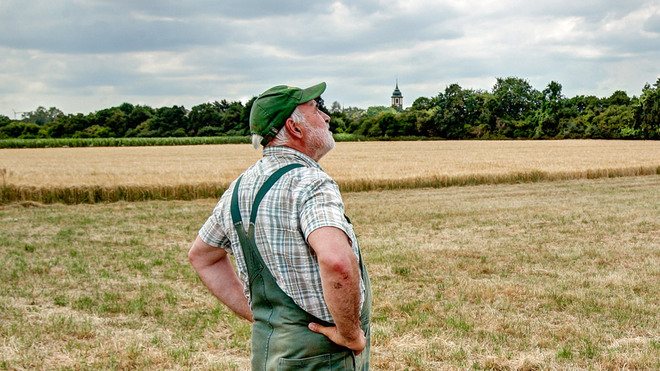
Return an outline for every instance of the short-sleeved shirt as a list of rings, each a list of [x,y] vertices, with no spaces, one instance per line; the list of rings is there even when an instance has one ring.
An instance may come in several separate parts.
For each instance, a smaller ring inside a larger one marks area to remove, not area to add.
[[[307,244],[307,237],[315,230],[322,227],[335,227],[345,232],[349,239],[355,256],[359,260],[359,246],[351,224],[347,220],[344,213],[344,206],[338,186],[313,159],[294,149],[282,146],[264,147],[263,157],[243,173],[239,191],[239,206],[243,221],[249,220],[252,203],[259,189],[271,174],[289,164],[301,164],[305,166],[289,171],[276,182],[261,202],[255,224],[255,241],[261,255],[280,288],[304,310],[322,320],[333,323],[332,318],[323,297],[320,272],[317,257]],[[231,198],[236,182],[235,180],[223,194],[210,216],[199,232],[200,238],[209,245],[222,248],[235,257],[239,277],[243,283],[245,295],[250,301],[247,270],[238,236],[231,218]],[[364,299],[364,283],[360,278],[361,306]]]

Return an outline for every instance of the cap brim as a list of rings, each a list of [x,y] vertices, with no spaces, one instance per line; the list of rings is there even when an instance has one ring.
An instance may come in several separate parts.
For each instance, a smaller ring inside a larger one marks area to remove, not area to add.
[[[299,104],[304,103],[317,98],[324,92],[326,88],[326,82],[322,82],[318,84],[308,88],[302,90],[301,98]]]

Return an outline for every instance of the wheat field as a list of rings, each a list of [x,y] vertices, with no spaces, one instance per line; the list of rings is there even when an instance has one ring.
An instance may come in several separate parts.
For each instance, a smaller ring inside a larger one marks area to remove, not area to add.
[[[563,141],[430,141],[408,142],[340,142],[320,163],[345,191],[362,191],[380,189],[399,189],[474,184],[484,184],[656,174],[660,172],[660,141],[623,141],[567,140]],[[191,146],[11,149],[0,149],[0,168],[5,201],[77,202],[158,199],[184,199],[217,197],[237,175],[261,157],[261,152],[245,144]]]

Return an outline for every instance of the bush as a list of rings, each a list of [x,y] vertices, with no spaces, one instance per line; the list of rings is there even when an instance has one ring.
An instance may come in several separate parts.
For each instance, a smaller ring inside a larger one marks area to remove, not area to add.
[[[212,126],[205,126],[198,130],[198,136],[202,137],[209,136],[218,136],[222,135],[220,128]]]

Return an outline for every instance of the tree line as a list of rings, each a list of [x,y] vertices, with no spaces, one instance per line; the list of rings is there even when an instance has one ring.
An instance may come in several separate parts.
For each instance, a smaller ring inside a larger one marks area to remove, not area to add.
[[[12,120],[5,116],[0,115],[0,139],[5,138],[120,138],[143,137],[187,137],[233,135],[247,135],[249,113],[254,98],[244,105],[240,102],[229,102],[225,100],[219,102],[205,103],[195,106],[189,111],[183,106],[162,107],[155,109],[149,106],[126,103],[85,115],[81,113],[65,115],[62,111],[54,107],[49,108],[39,107],[34,111],[23,113],[21,120]]]
[[[467,89],[453,83],[435,97],[419,97],[406,109],[382,106],[375,106],[365,109],[353,107],[342,107],[339,102],[333,102],[328,109],[321,100],[319,107],[331,116],[331,130],[336,133],[344,133],[376,138],[421,137],[452,139],[569,139],[660,139],[660,77],[653,85],[646,83],[640,96],[629,97],[625,91],[615,91],[611,96],[602,98],[581,95],[570,98],[563,95],[561,83],[552,81],[541,91],[534,88],[527,80],[517,77],[498,78],[491,91]],[[241,136],[248,135],[249,112],[256,96],[246,103],[224,100],[196,105],[189,110],[181,106],[154,108],[144,105],[123,104],[88,114],[65,114],[57,108],[38,107],[35,111],[23,113],[20,121],[0,114],[0,139],[13,138],[104,138]]]

